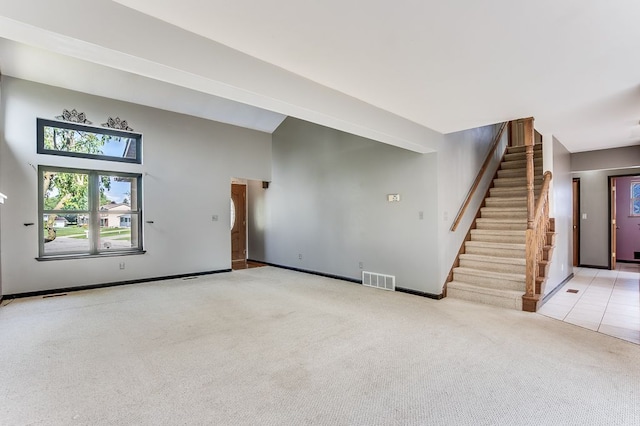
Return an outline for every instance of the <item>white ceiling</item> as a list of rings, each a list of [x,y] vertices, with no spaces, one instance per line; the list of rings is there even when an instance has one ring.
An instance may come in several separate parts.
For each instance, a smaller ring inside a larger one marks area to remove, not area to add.
[[[156,80],[91,62],[81,60],[0,38],[0,65],[3,74],[41,83],[120,100],[186,114],[252,129],[268,133],[272,133],[282,122],[286,116],[274,112]]]
[[[189,105],[189,95],[213,95],[286,115],[290,115],[419,152],[438,150],[430,129],[446,133],[522,117],[535,116],[538,131],[557,137],[571,152],[640,144],[640,2],[634,0],[606,2],[599,0],[486,0],[481,2],[420,0],[318,1],[176,0],[62,0],[55,2],[47,0],[0,1],[0,36],[51,52],[163,82],[188,89],[179,110]],[[0,50],[0,69],[8,75],[9,62]]]

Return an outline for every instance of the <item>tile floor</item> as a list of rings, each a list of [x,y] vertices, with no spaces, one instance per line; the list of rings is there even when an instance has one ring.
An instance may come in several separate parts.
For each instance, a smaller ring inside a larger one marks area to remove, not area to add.
[[[583,268],[574,268],[574,278],[564,285],[537,313],[560,320],[635,343],[640,344],[640,264],[618,263],[616,270],[606,270]],[[567,290],[578,290],[571,293]]]

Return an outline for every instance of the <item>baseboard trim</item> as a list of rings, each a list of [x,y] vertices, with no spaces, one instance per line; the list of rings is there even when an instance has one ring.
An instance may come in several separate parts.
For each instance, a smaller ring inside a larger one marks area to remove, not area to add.
[[[609,266],[592,265],[586,264],[580,264],[579,267],[581,267],[593,269],[602,269],[609,270]]]
[[[440,300],[444,298],[444,294],[436,294],[419,291],[400,287],[396,287],[396,291],[400,292],[414,295],[428,298],[438,300]]]
[[[148,278],[122,281],[80,286],[30,292],[3,295],[3,299],[14,299],[38,296],[44,296],[53,294],[64,293],[101,288],[112,287],[158,281],[183,278],[194,277],[205,275],[210,275],[222,273],[231,272],[231,269],[224,269],[221,270],[197,272],[167,276],[153,277]]]
[[[574,276],[574,274],[572,273],[568,276],[560,283],[550,292],[546,295],[543,298],[539,303],[537,308],[539,309],[541,307],[553,296],[561,289],[563,285],[570,281]]]
[[[335,279],[346,281],[359,284],[363,284],[361,280],[346,277],[338,275],[331,274],[310,270],[293,267],[278,264],[262,261],[251,259],[247,259],[247,261],[258,262],[270,266],[293,271],[298,272],[330,278]]]
[[[640,264],[640,260],[621,260],[619,259],[615,262],[620,263],[638,264]]]

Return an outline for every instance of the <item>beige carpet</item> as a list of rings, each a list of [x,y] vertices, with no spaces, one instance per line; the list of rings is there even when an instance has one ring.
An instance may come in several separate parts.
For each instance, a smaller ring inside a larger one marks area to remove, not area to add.
[[[298,425],[311,424],[350,425],[640,425],[640,346],[545,317],[452,299],[436,301],[410,295],[366,288],[355,284],[266,267],[186,280],[174,280],[71,293],[66,296],[5,301],[0,309],[0,425]]]

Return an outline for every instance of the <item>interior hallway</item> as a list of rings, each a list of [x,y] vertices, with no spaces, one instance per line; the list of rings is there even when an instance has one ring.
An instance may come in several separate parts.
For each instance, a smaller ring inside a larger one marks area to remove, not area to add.
[[[553,318],[635,343],[640,344],[640,264],[618,262],[616,270],[612,270],[581,268],[574,268],[574,277],[546,302],[537,313]]]

